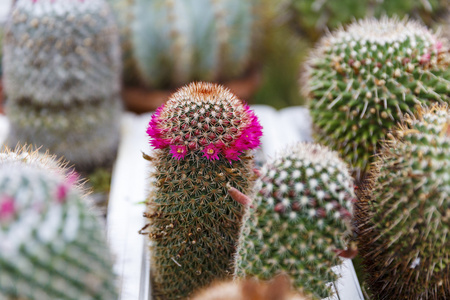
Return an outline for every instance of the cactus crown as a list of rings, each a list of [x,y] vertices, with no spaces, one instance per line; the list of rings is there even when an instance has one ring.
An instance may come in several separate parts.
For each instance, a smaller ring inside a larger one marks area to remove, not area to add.
[[[323,38],[307,64],[306,80],[307,84],[304,90],[310,99],[311,112],[319,141],[339,151],[347,161],[353,165],[358,176],[363,174],[372,160],[372,155],[377,152],[378,143],[405,113],[410,113],[415,104],[434,102],[449,102],[450,80],[448,45],[436,35],[420,24],[413,21],[382,18],[381,20],[367,19],[354,23],[345,30],[341,29]]]
[[[26,153],[27,147],[16,152],[6,151],[0,155],[0,269],[2,270],[0,284],[0,298],[25,299],[111,299],[117,298],[111,260],[99,221],[87,206],[75,173],[67,173],[67,169],[57,169],[59,163],[50,156],[33,151]]]
[[[262,134],[262,128],[254,113],[228,90],[220,85],[200,82],[188,85],[182,88],[170,97],[166,104],[159,108],[152,117],[147,132],[151,139],[150,144],[157,149],[170,148],[173,157],[179,160],[191,155],[196,155],[200,154],[210,160],[216,160],[223,157],[230,161],[239,160],[239,156],[245,151],[257,148],[260,144],[260,138]]]
[[[448,294],[450,283],[450,266],[449,259],[450,247],[447,238],[450,221],[450,174],[450,112],[447,105],[435,106],[430,109],[419,108],[416,116],[407,116],[404,121],[393,133],[385,143],[377,161],[368,188],[363,190],[362,199],[366,200],[359,204],[362,218],[359,222],[360,248],[368,276],[370,290],[381,299],[444,299]]]
[[[344,256],[355,249],[343,250],[346,246],[345,238],[350,232],[350,220],[352,216],[352,203],[354,199],[352,180],[345,165],[335,153],[320,145],[300,143],[265,165],[262,170],[259,192],[256,199],[256,211],[250,219],[248,237],[241,248],[240,272],[252,276],[268,279],[274,276],[277,272],[284,271],[292,277],[296,289],[302,289],[318,298],[323,298],[331,292],[325,283],[337,280],[337,276],[330,268],[340,263],[337,254]]]

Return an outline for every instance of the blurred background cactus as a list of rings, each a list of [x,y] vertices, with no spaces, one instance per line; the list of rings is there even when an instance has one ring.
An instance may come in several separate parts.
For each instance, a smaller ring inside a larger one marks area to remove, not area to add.
[[[379,142],[404,113],[412,113],[416,104],[444,103],[449,101],[450,95],[449,45],[446,40],[414,21],[383,18],[382,20],[368,19],[353,23],[346,30],[341,29],[323,38],[312,53],[307,65],[307,72],[301,82],[305,84],[304,91],[310,101],[311,113],[318,141],[339,152],[347,162],[351,164],[357,180],[362,178],[379,146]]]
[[[251,151],[260,145],[261,127],[258,120],[252,111],[223,86],[207,83],[193,83],[184,87],[170,97],[166,104],[153,114],[147,132],[154,150],[152,157],[146,156],[154,168],[151,174],[153,191],[148,198],[146,216],[150,221],[142,232],[150,237],[151,269],[153,299],[175,299],[186,298],[195,290],[207,286],[215,280],[233,279],[235,267],[234,259],[250,199],[242,194],[251,195],[254,181],[257,177],[254,175]]]
[[[0,298],[7,299],[117,299],[115,276],[112,271],[112,262],[100,222],[87,204],[82,187],[78,185],[76,174],[71,173],[51,157],[37,152],[25,152],[28,148],[17,152],[5,151],[0,154],[0,241]]]
[[[295,289],[319,299],[330,296],[332,291],[328,283],[336,281],[338,277],[330,268],[341,263],[339,256],[352,257],[357,253],[352,244],[347,248],[347,239],[351,233],[350,223],[354,198],[353,181],[344,162],[335,153],[320,145],[300,143],[276,157],[262,168],[255,208],[245,232],[238,265],[240,275],[250,277],[254,276],[265,280],[270,279],[280,272],[285,272],[292,278]]]
[[[367,274],[367,284],[374,299],[446,299],[450,293],[450,244],[448,238],[450,219],[450,202],[449,198],[450,184],[450,113],[448,106],[434,107],[430,109],[419,109],[416,117],[406,117],[401,125],[393,130],[377,159],[369,184],[362,192],[363,201],[358,204],[359,244]]]
[[[119,136],[119,120],[121,109],[119,94],[120,90],[120,55],[119,36],[108,5],[102,0],[82,1],[78,0],[40,1],[18,0],[14,6],[6,25],[3,62],[4,72],[3,81],[7,100],[5,110],[11,124],[9,144],[13,146],[18,142],[34,144],[66,158],[80,170],[88,170],[100,165],[107,164],[114,158],[117,148]]]

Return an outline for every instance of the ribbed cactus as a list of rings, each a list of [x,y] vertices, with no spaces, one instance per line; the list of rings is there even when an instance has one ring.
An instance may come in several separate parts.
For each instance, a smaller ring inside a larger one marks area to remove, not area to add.
[[[423,21],[428,25],[432,25],[434,17],[447,8],[448,4],[448,0],[351,0],[286,0],[280,7],[280,13],[285,14],[287,19],[297,31],[306,36],[313,41],[317,39],[328,30],[333,30],[342,25],[346,25],[357,19],[368,17],[396,16],[401,18],[408,16]]]
[[[120,50],[118,33],[108,5],[102,0],[83,1],[79,0],[18,0],[15,5],[6,26],[4,49],[4,87],[7,100],[5,111],[11,123],[10,145],[14,146],[18,141],[44,147],[76,164],[77,169],[87,169],[107,162],[113,158],[117,149],[121,103],[119,98],[120,80]]]
[[[310,300],[310,298],[302,295],[295,294],[290,291],[290,283],[285,276],[278,276],[270,282],[258,282],[254,280],[250,280],[229,282],[219,282],[201,291],[192,297],[193,300]]]
[[[362,190],[362,200],[358,206],[359,226],[358,231],[359,245],[367,275],[367,282],[374,299],[450,299],[450,241],[448,237],[450,224],[450,112],[447,106],[435,107],[428,109],[420,109],[415,117],[407,116],[402,125],[395,129],[384,144],[381,152],[377,159],[368,188]]]
[[[136,61],[146,84],[156,88],[177,86],[193,80],[221,80],[240,75],[248,65],[253,35],[253,0],[135,0],[134,13],[134,22],[132,26],[132,39]]]
[[[118,295],[115,286],[115,276],[112,270],[112,262],[100,222],[88,206],[81,187],[76,184],[76,178],[73,173],[68,174],[50,157],[34,152],[2,152],[0,158],[0,299],[117,299]]]
[[[341,263],[338,256],[350,257],[356,254],[356,249],[352,246],[346,250],[346,238],[351,232],[350,220],[352,216],[352,207],[354,198],[353,181],[344,162],[335,153],[320,145],[299,143],[263,166],[258,188],[259,190],[255,204],[256,208],[244,233],[245,237],[241,248],[238,266],[240,275],[250,277],[254,276],[263,279],[269,279],[280,272],[286,272],[293,280],[295,289],[312,295],[316,298],[320,299],[330,295],[332,289],[326,284],[337,280],[338,276],[330,268]]]
[[[348,163],[352,164],[356,177],[362,177],[379,146],[379,142],[401,117],[406,112],[411,112],[416,104],[425,104],[435,102],[448,102],[450,98],[450,77],[448,44],[423,26],[413,21],[382,18],[381,20],[367,19],[354,23],[345,30],[341,29],[323,38],[307,64],[307,73],[304,79],[306,93],[310,100],[311,113],[318,141],[338,151]]]
[[[260,145],[261,127],[257,118],[253,112],[223,86],[206,83],[193,83],[178,90],[152,117],[147,132],[150,137],[150,143],[155,150],[151,157],[147,157],[152,163],[151,183],[152,191],[148,200],[146,216],[149,220],[145,234],[149,235],[151,242],[150,250],[153,299],[184,299],[197,289],[208,285],[214,280],[232,278],[235,268],[234,256],[236,255],[238,244],[249,201],[243,194],[250,195],[256,178],[252,166],[251,150]]]

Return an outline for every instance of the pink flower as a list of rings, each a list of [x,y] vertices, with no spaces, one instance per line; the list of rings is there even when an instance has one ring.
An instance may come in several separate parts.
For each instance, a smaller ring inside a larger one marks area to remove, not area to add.
[[[221,150],[212,144],[210,144],[204,148],[203,151],[204,154],[203,157],[207,156],[206,157],[210,160],[217,160],[219,159],[218,155],[220,151]]]
[[[229,160],[230,164],[232,160],[235,161],[240,160],[239,155],[241,155],[241,152],[234,148],[227,148],[223,150],[225,158]]]
[[[171,145],[170,148],[171,148],[170,152],[173,156],[175,158],[178,160],[182,159],[186,156],[187,152],[187,147],[184,145]]]
[[[431,54],[430,53],[426,53],[422,55],[420,59],[420,63],[423,64],[425,64],[429,62],[431,58]]]
[[[57,201],[60,203],[62,203],[66,200],[68,192],[75,182],[78,180],[79,176],[75,171],[74,173],[72,173],[67,177],[66,181],[57,187],[56,194]]]
[[[14,215],[16,210],[15,205],[14,199],[12,197],[8,196],[4,196],[0,201],[0,219],[8,219]]]

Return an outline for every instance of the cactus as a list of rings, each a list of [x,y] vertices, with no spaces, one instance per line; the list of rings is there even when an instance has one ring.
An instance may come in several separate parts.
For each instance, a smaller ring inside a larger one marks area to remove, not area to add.
[[[235,268],[234,258],[246,213],[249,200],[244,194],[251,194],[255,177],[252,167],[251,151],[260,145],[261,127],[257,118],[251,110],[225,88],[219,85],[207,83],[192,83],[177,91],[152,117],[147,132],[150,137],[150,144],[155,150],[152,157],[144,156],[152,162],[154,169],[151,173],[153,190],[147,202],[146,217],[150,219],[143,234],[149,234],[150,242],[153,299],[184,299],[197,289],[208,285],[214,280],[231,279]]]
[[[120,83],[120,50],[118,33],[108,5],[102,0],[81,1],[77,0],[18,0],[15,5],[6,26],[4,52],[4,88],[7,99],[5,111],[11,123],[11,130],[8,143],[13,146],[18,142],[41,146],[71,161],[80,171],[105,164],[112,160],[117,150],[119,134],[119,125],[117,121],[120,117],[121,105],[119,97]]]
[[[347,25],[356,19],[360,19],[366,17],[378,17],[387,16],[391,17],[396,16],[402,18],[408,15],[424,22],[431,27],[434,17],[447,8],[448,4],[447,0],[427,0],[423,1],[411,0],[343,0],[339,1],[329,0],[287,0],[280,7],[280,13],[285,14],[287,19],[291,26],[302,34],[307,36],[310,40],[315,41],[329,29],[333,30],[342,25]]]
[[[132,37],[131,39],[132,32],[131,25],[134,19],[133,7],[134,7],[135,0],[106,0],[111,6],[116,17],[120,32],[121,45],[122,51],[123,77],[123,81],[125,85],[139,85],[141,82],[139,71],[137,67],[136,61],[134,57],[133,50]]]
[[[244,232],[245,238],[242,245],[238,265],[238,274],[249,277],[255,276],[261,279],[270,279],[279,272],[286,272],[293,280],[295,289],[320,299],[330,295],[332,289],[326,284],[339,278],[330,268],[340,264],[339,256],[352,257],[357,253],[352,244],[346,251],[346,236],[351,233],[350,220],[352,216],[352,203],[354,199],[353,184],[345,163],[333,152],[319,145],[300,143],[289,149],[264,166],[261,172],[256,200],[256,208]]]
[[[311,299],[302,295],[295,294],[290,291],[290,285],[289,280],[287,280],[285,276],[277,276],[275,279],[267,283],[263,282],[259,282],[252,280],[248,280],[236,282],[218,282],[196,294],[192,299],[195,300],[273,300],[307,300]]]
[[[416,117],[406,117],[403,123],[390,134],[378,156],[367,187],[362,190],[361,200],[358,204],[358,242],[367,275],[367,284],[375,299],[448,299],[450,292],[450,243],[448,239],[450,220],[450,201],[449,197],[450,187],[450,112],[447,106],[435,106],[430,109],[419,109]]]
[[[115,286],[115,276],[112,270],[112,262],[100,222],[87,205],[83,190],[76,182],[76,177],[51,157],[35,152],[15,152],[7,151],[0,154],[0,299],[117,299],[118,295]]]
[[[338,151],[348,163],[352,163],[356,178],[361,179],[379,146],[379,142],[401,117],[406,112],[410,113],[416,104],[425,104],[434,102],[447,103],[450,98],[450,77],[448,44],[423,26],[413,21],[382,18],[381,20],[367,19],[354,23],[345,30],[341,29],[323,38],[307,63],[307,72],[304,92],[309,98],[312,117],[318,141]]]
[[[248,65],[250,54],[253,31],[253,0],[162,0],[135,0],[134,13],[134,22],[132,26],[132,39],[135,57],[145,83],[150,86],[158,88],[172,87],[187,83],[192,80],[222,80],[238,76],[243,72]]]

